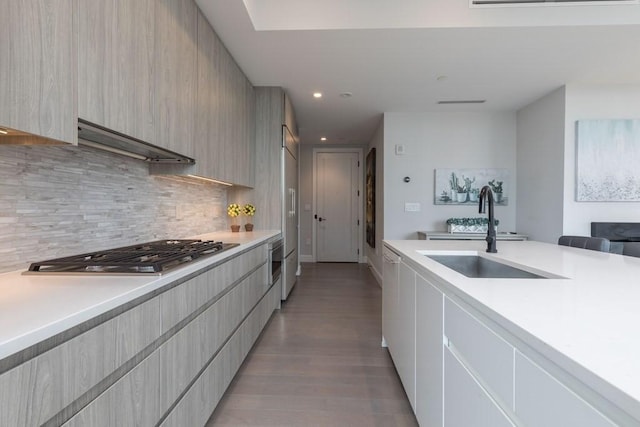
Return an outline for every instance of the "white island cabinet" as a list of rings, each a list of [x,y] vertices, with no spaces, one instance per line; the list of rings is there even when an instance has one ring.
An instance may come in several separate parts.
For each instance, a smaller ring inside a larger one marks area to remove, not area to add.
[[[498,254],[486,254],[483,242],[442,241],[415,241],[385,241],[383,276],[383,344],[386,343],[420,425],[456,427],[471,426],[640,426],[640,347],[635,344],[634,325],[640,324],[640,315],[630,302],[640,297],[635,278],[640,270],[640,260],[616,255],[535,242],[501,242]],[[540,274],[544,278],[468,278],[425,256],[430,255],[475,255]],[[407,303],[413,294],[414,304]]]

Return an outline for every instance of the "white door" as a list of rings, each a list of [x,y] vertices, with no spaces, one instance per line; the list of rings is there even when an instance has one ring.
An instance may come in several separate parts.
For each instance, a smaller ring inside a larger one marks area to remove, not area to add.
[[[316,211],[314,217],[316,232],[316,261],[321,262],[358,262],[359,258],[358,250],[359,220],[359,208],[361,201],[359,190],[359,152],[336,152],[316,152],[315,166],[316,170]]]

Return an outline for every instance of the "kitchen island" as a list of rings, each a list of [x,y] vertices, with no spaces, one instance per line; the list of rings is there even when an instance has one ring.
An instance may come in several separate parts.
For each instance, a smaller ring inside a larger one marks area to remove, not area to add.
[[[24,275],[19,271],[0,275],[0,425],[98,425],[107,422],[116,425],[195,425],[204,424],[255,340],[280,301],[280,283],[270,281],[267,243],[281,234],[276,230],[245,233],[212,233],[191,237],[204,240],[220,240],[239,245],[221,253],[197,259],[180,267],[161,274],[58,274]]]
[[[404,241],[385,241],[383,300],[383,342],[387,344],[421,425],[464,425],[474,413],[485,422],[473,421],[473,425],[594,425],[640,425],[640,345],[637,339],[637,328],[640,322],[640,259],[537,242],[499,242],[497,255],[485,253],[486,243],[469,241]],[[545,277],[540,279],[471,278],[454,271],[425,255],[477,255]]]

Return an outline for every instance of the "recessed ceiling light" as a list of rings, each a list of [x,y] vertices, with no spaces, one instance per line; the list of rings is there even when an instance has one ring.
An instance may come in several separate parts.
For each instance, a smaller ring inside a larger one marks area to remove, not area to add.
[[[325,141],[328,139],[325,137],[321,137],[320,139],[321,141]]]
[[[314,98],[320,98],[322,97],[322,93],[318,92],[314,92],[313,95]]]
[[[342,92],[344,93],[340,93],[340,97],[345,98],[349,98],[353,96],[353,93],[349,92]]]

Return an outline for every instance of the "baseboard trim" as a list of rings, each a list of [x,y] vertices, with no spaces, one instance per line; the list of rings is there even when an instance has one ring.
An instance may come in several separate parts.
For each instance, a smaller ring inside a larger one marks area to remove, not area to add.
[[[382,276],[372,263],[368,263],[368,265],[373,275],[378,283],[381,288],[382,286],[383,280]]]
[[[311,263],[315,262],[313,255],[301,255],[299,256],[299,260],[302,264],[302,262],[307,262]]]

